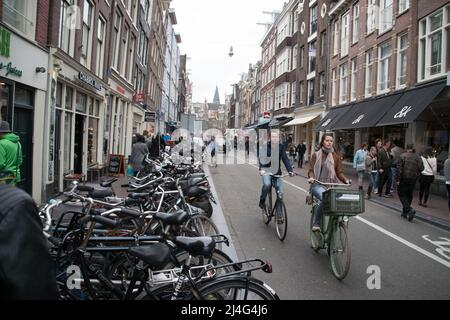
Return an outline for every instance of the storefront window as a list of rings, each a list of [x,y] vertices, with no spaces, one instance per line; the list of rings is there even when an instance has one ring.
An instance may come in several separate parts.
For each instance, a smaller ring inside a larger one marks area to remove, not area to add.
[[[94,105],[94,116],[99,117],[99,110],[100,102],[97,100],[95,100]]]
[[[69,174],[70,172],[71,147],[72,125],[72,113],[65,112],[64,127],[65,127],[64,134],[64,174]]]
[[[17,86],[15,88],[15,104],[18,105],[29,106],[33,106],[33,91]]]
[[[424,146],[431,146],[435,153],[437,160],[437,169],[438,175],[444,175],[443,168],[444,163],[446,159],[448,159],[449,154],[450,142],[450,132],[441,128],[434,123],[428,121],[427,129],[424,133],[422,142]]]
[[[8,119],[8,108],[10,101],[10,92],[11,88],[10,86],[3,83],[0,83],[0,120],[3,121],[7,121]]]
[[[73,110],[73,105],[72,100],[73,102],[73,89],[69,87],[66,86],[65,106],[65,108],[68,110]]]
[[[57,108],[61,108],[62,104],[62,85],[61,83],[57,83],[56,101],[56,106]]]
[[[98,119],[93,118],[89,118],[88,139],[88,165],[92,165],[96,163],[97,163],[97,150],[98,138],[97,140],[98,132]]]
[[[84,113],[86,113],[87,109],[87,99],[86,95],[79,92],[77,92],[76,99],[76,111]]]
[[[93,115],[94,109],[94,99],[89,97],[88,98],[88,105],[89,115]]]
[[[353,161],[353,158],[355,150],[354,146],[355,140],[355,132],[356,131],[353,130],[349,131],[339,131],[335,133],[335,140],[334,147],[336,151],[340,154],[344,161],[348,161],[349,162]]]

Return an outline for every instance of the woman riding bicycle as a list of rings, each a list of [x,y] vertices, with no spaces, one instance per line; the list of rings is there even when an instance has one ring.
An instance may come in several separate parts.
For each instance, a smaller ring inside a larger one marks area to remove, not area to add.
[[[311,231],[320,231],[320,224],[323,214],[322,193],[327,190],[325,187],[315,182],[315,180],[326,183],[339,183],[339,179],[342,183],[350,184],[350,180],[344,175],[343,169],[343,165],[341,157],[333,148],[334,137],[330,134],[324,134],[321,139],[320,148],[317,152],[313,153],[310,163],[308,174],[308,183],[312,184],[310,191],[320,202],[313,226]]]

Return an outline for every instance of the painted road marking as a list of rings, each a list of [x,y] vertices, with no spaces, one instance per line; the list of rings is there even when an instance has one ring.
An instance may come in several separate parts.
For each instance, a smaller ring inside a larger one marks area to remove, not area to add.
[[[426,256],[445,266],[445,267],[450,268],[450,262],[445,260],[438,256],[433,254],[410,242],[375,224],[363,218],[356,216],[355,218],[373,228],[398,241],[409,247]],[[308,193],[308,191],[285,180],[284,181],[285,183],[293,187],[306,193]],[[257,169],[260,167],[250,164]]]

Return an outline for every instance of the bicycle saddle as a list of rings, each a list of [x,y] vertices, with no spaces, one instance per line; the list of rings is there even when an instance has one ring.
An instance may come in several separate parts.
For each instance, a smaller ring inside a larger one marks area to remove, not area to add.
[[[154,215],[155,218],[165,223],[165,224],[174,225],[180,225],[187,221],[189,218],[189,216],[187,212],[181,210],[174,213],[163,213],[159,212]]]
[[[160,270],[164,268],[167,264],[167,263],[171,261],[171,253],[169,247],[165,244],[161,243],[157,243],[149,246],[132,247],[128,249],[128,253],[133,256],[138,258],[147,263],[152,270]]]
[[[106,188],[111,187],[114,182],[118,181],[118,178],[115,178],[107,180],[101,182],[100,185],[101,186]]]
[[[100,199],[113,196],[113,191],[110,189],[95,189],[89,192],[89,196],[94,199]]]
[[[173,241],[176,245],[183,249],[193,256],[211,256],[215,248],[215,240],[211,237],[185,237],[177,236]]]

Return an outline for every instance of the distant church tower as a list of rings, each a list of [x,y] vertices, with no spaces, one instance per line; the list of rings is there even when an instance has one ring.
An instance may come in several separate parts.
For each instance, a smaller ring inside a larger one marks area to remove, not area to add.
[[[220,104],[220,100],[219,93],[217,85],[216,87],[213,101],[214,104]]]

